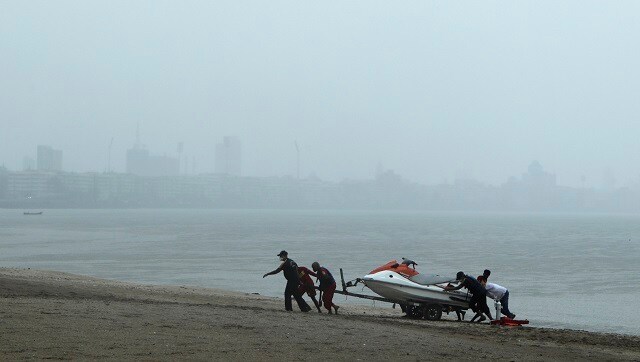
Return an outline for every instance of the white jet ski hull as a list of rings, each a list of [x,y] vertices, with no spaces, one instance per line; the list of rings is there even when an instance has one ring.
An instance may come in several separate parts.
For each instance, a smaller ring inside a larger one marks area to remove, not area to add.
[[[467,293],[459,291],[452,291],[446,292],[441,288],[445,285],[423,285],[416,283],[393,271],[385,270],[373,274],[369,274],[361,278],[367,287],[380,296],[402,303],[411,304],[438,304],[448,306],[455,306],[467,308],[469,297]]]

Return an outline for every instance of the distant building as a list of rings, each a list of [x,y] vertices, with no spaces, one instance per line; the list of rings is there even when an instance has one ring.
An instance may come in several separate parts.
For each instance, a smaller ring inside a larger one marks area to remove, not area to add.
[[[161,156],[151,155],[148,150],[135,145],[134,148],[127,150],[127,156],[126,171],[129,173],[141,176],[171,176],[179,174],[179,163],[178,159],[173,158],[166,156]]]
[[[237,137],[225,136],[222,142],[216,145],[215,164],[215,171],[216,173],[241,176],[242,172],[242,157],[241,142]]]
[[[180,171],[180,165],[178,159],[165,156],[161,156],[151,155],[149,151],[141,145],[140,138],[140,128],[138,123],[136,131],[136,140],[133,148],[127,150],[126,167],[126,172],[132,174],[140,176],[149,176],[153,177],[160,176],[170,176],[179,175]],[[181,152],[180,147],[178,152]]]
[[[37,147],[37,169],[40,171],[62,171],[62,150],[56,150],[49,146],[39,145]]]
[[[36,159],[35,161],[32,157],[26,156],[23,159],[23,169],[24,171],[28,171],[35,170],[37,166],[36,165]]]
[[[522,175],[522,180],[525,185],[531,188],[546,189],[551,189],[556,187],[556,176],[545,171],[542,166],[538,161],[533,161],[528,168],[528,172]]]
[[[7,169],[3,166],[0,166],[0,200],[5,198],[6,197],[7,183],[7,179],[8,173]]]
[[[13,172],[9,173],[6,179],[6,197],[13,199],[19,199],[23,200],[50,196],[53,192],[56,184],[52,181],[57,173],[34,171],[30,172]]]
[[[613,172],[611,168],[607,167],[604,171],[603,173],[602,186],[604,190],[611,191],[615,189],[616,184],[616,180]]]
[[[514,177],[510,178],[508,182],[502,185],[502,196],[501,201],[502,205],[512,209],[527,210],[550,210],[559,207],[561,202],[558,197],[559,189],[556,182],[556,175],[546,172],[538,161],[533,161],[529,166],[526,173],[522,174],[521,181]]]

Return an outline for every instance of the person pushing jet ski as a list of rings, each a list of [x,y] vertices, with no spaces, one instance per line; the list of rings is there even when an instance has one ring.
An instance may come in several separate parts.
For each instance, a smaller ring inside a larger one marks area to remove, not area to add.
[[[483,277],[486,282],[491,274],[491,271],[489,269],[485,269],[483,273]]]
[[[282,271],[287,282],[284,294],[285,300],[285,310],[292,311],[291,297],[294,297],[301,311],[306,312],[310,311],[311,307],[305,302],[298,290],[300,283],[300,278],[298,272],[298,267],[294,260],[288,258],[288,254],[284,249],[277,255],[283,263],[276,269],[263,275],[263,279],[269,275],[274,275]]]
[[[494,283],[488,283],[486,276],[482,276],[478,278],[478,279],[482,286],[485,287],[488,296],[494,300],[500,302],[501,306],[501,313],[512,319],[515,319],[516,315],[511,312],[508,307],[509,297],[509,293],[508,289],[504,287]]]
[[[298,270],[301,283],[299,287],[299,293],[302,294],[306,293],[312,300],[317,309],[320,314],[321,312],[321,308],[322,303],[316,299],[316,291],[314,283],[310,276],[317,276],[314,272],[303,266],[298,266]]]
[[[472,297],[469,302],[469,307],[473,310],[477,312],[472,321],[479,316],[480,318],[477,322],[482,322],[486,319],[483,313],[487,315],[490,320],[493,320],[491,313],[486,301],[487,292],[485,288],[474,278],[465,274],[462,270],[456,274],[456,279],[459,283],[459,285],[454,287],[452,286],[447,286],[443,289],[447,291],[458,290],[462,288],[467,288],[472,295]]]
[[[332,314],[332,307],[335,311],[335,314],[339,314],[338,313],[339,306],[335,305],[332,300],[336,289],[336,284],[335,280],[330,272],[325,267],[321,267],[318,262],[312,262],[312,268],[315,274],[311,273],[309,274],[317,277],[319,281],[320,299],[324,304],[325,308],[328,310],[328,314]]]

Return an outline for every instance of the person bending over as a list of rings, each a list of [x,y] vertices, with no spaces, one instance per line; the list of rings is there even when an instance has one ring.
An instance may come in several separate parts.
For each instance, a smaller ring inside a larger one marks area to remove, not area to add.
[[[321,312],[321,304],[316,298],[316,291],[314,283],[310,276],[311,275],[316,276],[316,274],[307,268],[303,266],[299,266],[298,269],[299,275],[301,282],[299,289],[299,293],[302,294],[306,293],[312,300],[317,309],[320,314]]]
[[[483,276],[485,280],[489,280],[488,279],[491,274],[491,271],[487,269],[485,269],[483,273]]]
[[[459,283],[458,286],[446,286],[443,290],[449,291],[458,290],[464,287],[464,288],[468,289],[472,296],[469,302],[469,307],[477,313],[472,319],[473,322],[478,317],[480,317],[479,322],[486,320],[486,319],[483,313],[491,320],[493,319],[486,301],[486,297],[487,293],[485,288],[474,278],[465,274],[461,271],[456,274],[456,279]]]
[[[511,312],[508,307],[509,296],[509,292],[506,288],[494,283],[488,283],[485,277],[479,277],[478,279],[483,287],[485,287],[488,296],[494,300],[499,301],[501,305],[501,313],[510,318],[514,319],[516,315]]]
[[[326,268],[319,266],[321,265],[317,262],[312,263],[312,268],[315,274],[310,274],[317,277],[319,281],[320,299],[324,303],[324,307],[327,309],[329,314],[332,314],[332,307],[335,311],[335,314],[339,314],[338,313],[339,306],[335,305],[332,300],[334,293],[336,289],[336,284],[335,280],[330,272]]]

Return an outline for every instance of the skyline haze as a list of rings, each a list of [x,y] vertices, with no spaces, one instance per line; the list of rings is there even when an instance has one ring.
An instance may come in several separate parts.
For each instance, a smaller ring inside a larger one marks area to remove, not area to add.
[[[594,1],[461,3],[407,2],[401,7],[381,2],[325,3],[259,2],[76,2],[4,2],[0,8],[0,163],[14,170],[21,170],[25,155],[34,158],[37,144],[64,150],[64,171],[104,171],[107,167],[109,145],[112,137],[111,170],[124,172],[127,149],[135,145],[136,124],[140,122],[141,142],[154,154],[177,157],[176,144],[184,142],[184,157],[197,163],[199,173],[214,172],[216,143],[225,136],[236,136],[243,142],[242,174],[249,176],[296,175],[296,141],[300,148],[301,178],[313,173],[326,180],[373,178],[378,162],[410,180],[429,185],[468,176],[496,186],[521,173],[535,159],[563,185],[590,187],[600,187],[614,179],[619,187],[640,180],[639,72],[640,50],[635,44],[640,26],[635,20],[640,4],[629,1],[603,3]]]

